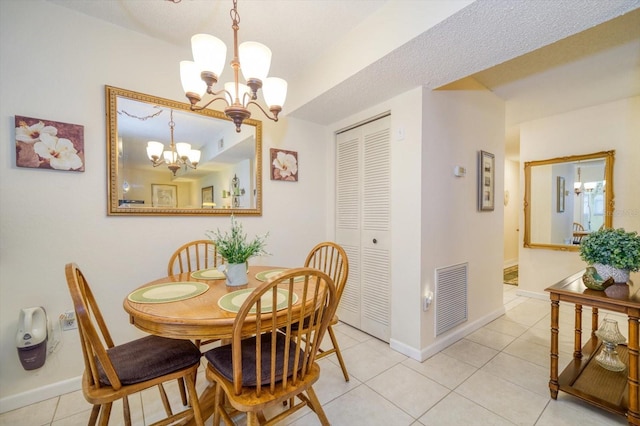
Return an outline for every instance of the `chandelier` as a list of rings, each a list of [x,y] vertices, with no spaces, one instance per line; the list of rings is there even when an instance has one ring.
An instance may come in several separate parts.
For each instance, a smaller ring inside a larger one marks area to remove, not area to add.
[[[286,97],[287,81],[274,77],[267,78],[271,60],[271,50],[266,46],[256,42],[245,42],[238,46],[238,34],[240,17],[237,11],[237,0],[233,0],[233,7],[230,11],[234,36],[233,58],[230,64],[233,69],[234,81],[225,83],[223,89],[216,92],[213,88],[217,82],[226,61],[227,46],[219,39],[209,34],[196,34],[191,39],[192,50],[194,61],[180,61],[180,73],[183,89],[191,104],[191,110],[202,110],[217,100],[223,100],[228,105],[224,110],[225,115],[235,123],[236,132],[240,132],[243,121],[251,116],[248,106],[252,104],[257,106],[267,118],[277,122]],[[259,88],[263,88],[263,96],[271,115],[256,101]],[[213,95],[213,99],[200,106],[198,104],[206,94]],[[247,85],[239,83],[239,73],[241,69]]]
[[[149,141],[146,148],[147,154],[154,167],[164,164],[170,169],[175,177],[177,171],[183,167],[187,167],[196,169],[202,153],[198,150],[191,149],[191,144],[182,142],[180,143],[174,143],[174,131],[175,123],[173,120],[173,110],[170,111],[170,120],[169,124],[171,136],[169,150],[164,150],[164,144],[156,141]]]
[[[579,166],[577,169],[577,172],[578,178],[576,182],[574,182],[574,190],[575,194],[579,196],[582,192],[583,188],[581,180],[581,170]]]

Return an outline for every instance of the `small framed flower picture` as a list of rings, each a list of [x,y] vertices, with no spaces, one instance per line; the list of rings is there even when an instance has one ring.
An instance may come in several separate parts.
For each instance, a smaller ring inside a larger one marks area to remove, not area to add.
[[[21,116],[15,116],[16,167],[48,169],[69,171],[84,172],[85,168],[84,147],[84,126]]]
[[[279,149],[271,148],[270,151],[271,169],[270,170],[271,180],[291,181],[298,182],[298,153],[294,151],[283,150]]]

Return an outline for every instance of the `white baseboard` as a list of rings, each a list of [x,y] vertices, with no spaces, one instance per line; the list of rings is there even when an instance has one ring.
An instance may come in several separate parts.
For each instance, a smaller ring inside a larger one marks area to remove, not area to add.
[[[438,340],[428,347],[421,349],[414,348],[396,340],[390,338],[390,347],[395,350],[415,360],[421,362],[429,358],[454,343],[470,334],[496,319],[506,312],[504,305],[498,309],[484,316],[473,322],[467,324],[455,330],[446,336]]]
[[[549,300],[549,294],[547,293],[543,293],[524,290],[519,289],[517,290],[516,291],[516,295],[545,300]]]
[[[394,350],[415,360],[422,361],[420,358],[421,354],[420,350],[405,344],[392,338],[389,340],[390,348]]]
[[[51,384],[18,394],[13,395],[0,399],[0,414],[5,412],[10,411],[65,394],[76,391],[81,389],[81,383],[82,377],[80,376]]]

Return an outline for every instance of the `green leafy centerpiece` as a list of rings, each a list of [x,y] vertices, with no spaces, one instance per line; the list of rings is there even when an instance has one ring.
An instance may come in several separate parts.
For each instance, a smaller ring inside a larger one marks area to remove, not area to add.
[[[580,246],[580,255],[583,260],[594,267],[599,277],[597,277],[606,280],[611,276],[615,283],[624,283],[628,282],[630,272],[640,270],[640,237],[637,232],[627,232],[621,228],[617,229],[605,228],[588,235],[582,239]]]
[[[268,233],[261,236],[256,236],[252,241],[248,241],[247,236],[243,229],[242,224],[231,214],[231,230],[223,233],[218,229],[215,231],[207,231],[206,235],[216,245],[218,253],[223,257],[227,264],[223,264],[219,268],[225,275],[227,279],[227,285],[234,286],[244,285],[248,283],[247,274],[247,262],[250,257],[266,255],[270,254],[265,250]]]

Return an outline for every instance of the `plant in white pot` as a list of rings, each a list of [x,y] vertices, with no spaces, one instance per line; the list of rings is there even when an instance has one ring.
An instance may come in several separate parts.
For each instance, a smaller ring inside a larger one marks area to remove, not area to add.
[[[250,257],[256,256],[269,255],[269,253],[265,250],[268,233],[261,236],[256,236],[252,241],[248,241],[241,223],[237,221],[233,215],[231,215],[231,230],[223,233],[218,229],[215,231],[208,231],[206,235],[216,245],[218,253],[225,259],[226,263],[218,268],[225,274],[227,285],[234,286],[240,286],[248,283],[247,272],[247,262]]]
[[[580,244],[580,257],[589,264],[594,266],[598,274],[604,279],[612,276],[616,283],[624,283],[628,282],[630,272],[640,270],[640,237],[637,232],[626,232],[623,228],[616,229],[605,228],[596,231],[583,238]]]

